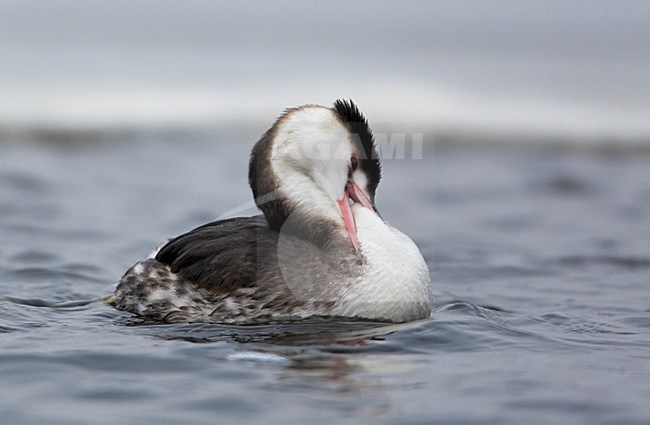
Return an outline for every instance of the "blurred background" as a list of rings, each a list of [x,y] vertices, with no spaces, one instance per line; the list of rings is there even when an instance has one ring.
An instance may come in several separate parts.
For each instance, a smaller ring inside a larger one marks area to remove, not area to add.
[[[411,125],[430,134],[458,135],[465,141],[488,135],[518,143],[540,139],[587,144],[650,143],[650,9],[646,1],[517,1],[513,0],[411,1],[398,4],[390,1],[290,1],[256,2],[90,0],[50,2],[7,0],[0,3],[0,137],[7,139],[34,132],[102,131],[203,130],[252,127],[258,135],[284,108],[307,103],[331,104],[337,97],[353,98],[375,125]]]

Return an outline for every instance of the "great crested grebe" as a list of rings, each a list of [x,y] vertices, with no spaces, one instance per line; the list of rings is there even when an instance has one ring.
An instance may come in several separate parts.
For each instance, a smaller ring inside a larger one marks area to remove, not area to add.
[[[249,181],[256,203],[264,215],[232,218],[206,224],[170,240],[149,258],[134,265],[122,277],[115,291],[115,307],[154,321],[175,322],[257,323],[300,319],[313,316],[351,317],[382,321],[403,322],[427,318],[431,314],[432,295],[429,271],[421,253],[411,239],[385,222],[375,208],[375,193],[381,174],[374,138],[366,120],[352,101],[337,100],[333,108],[311,105],[288,109],[258,141],[252,151],[249,168]]]

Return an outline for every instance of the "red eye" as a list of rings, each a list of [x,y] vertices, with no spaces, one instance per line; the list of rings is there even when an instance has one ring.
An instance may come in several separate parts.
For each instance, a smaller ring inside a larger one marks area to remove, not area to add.
[[[356,169],[357,169],[359,164],[357,159],[354,157],[352,157],[351,160],[351,167],[353,173]]]

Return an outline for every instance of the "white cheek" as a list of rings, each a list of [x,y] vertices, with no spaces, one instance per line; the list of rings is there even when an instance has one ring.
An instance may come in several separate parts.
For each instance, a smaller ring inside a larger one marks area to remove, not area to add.
[[[312,177],[318,186],[332,199],[340,200],[343,195],[345,185],[347,181],[347,163],[343,164],[340,162],[336,163],[333,161],[323,161],[320,167],[313,168]]]
[[[278,191],[311,212],[318,210],[318,214],[336,219],[341,216],[335,201],[342,198],[347,180],[352,146],[349,133],[330,109],[324,108],[307,108],[290,115],[278,130],[271,152],[271,167],[278,182]]]
[[[333,127],[324,127],[303,142],[303,159],[310,176],[321,190],[326,193],[329,198],[338,200],[342,198],[344,190],[348,177],[349,159],[352,153],[348,135],[340,125]]]

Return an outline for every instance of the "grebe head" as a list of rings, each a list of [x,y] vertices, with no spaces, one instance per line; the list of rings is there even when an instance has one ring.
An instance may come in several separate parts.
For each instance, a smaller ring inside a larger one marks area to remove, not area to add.
[[[355,251],[359,248],[354,217],[349,202],[355,202],[375,212],[375,192],[380,179],[380,162],[375,147],[374,138],[366,120],[352,101],[337,100],[333,108],[311,105],[288,109],[261,138],[252,151],[249,173],[249,180],[256,202],[272,228],[298,232],[321,246],[330,242],[342,233],[346,233]]]

